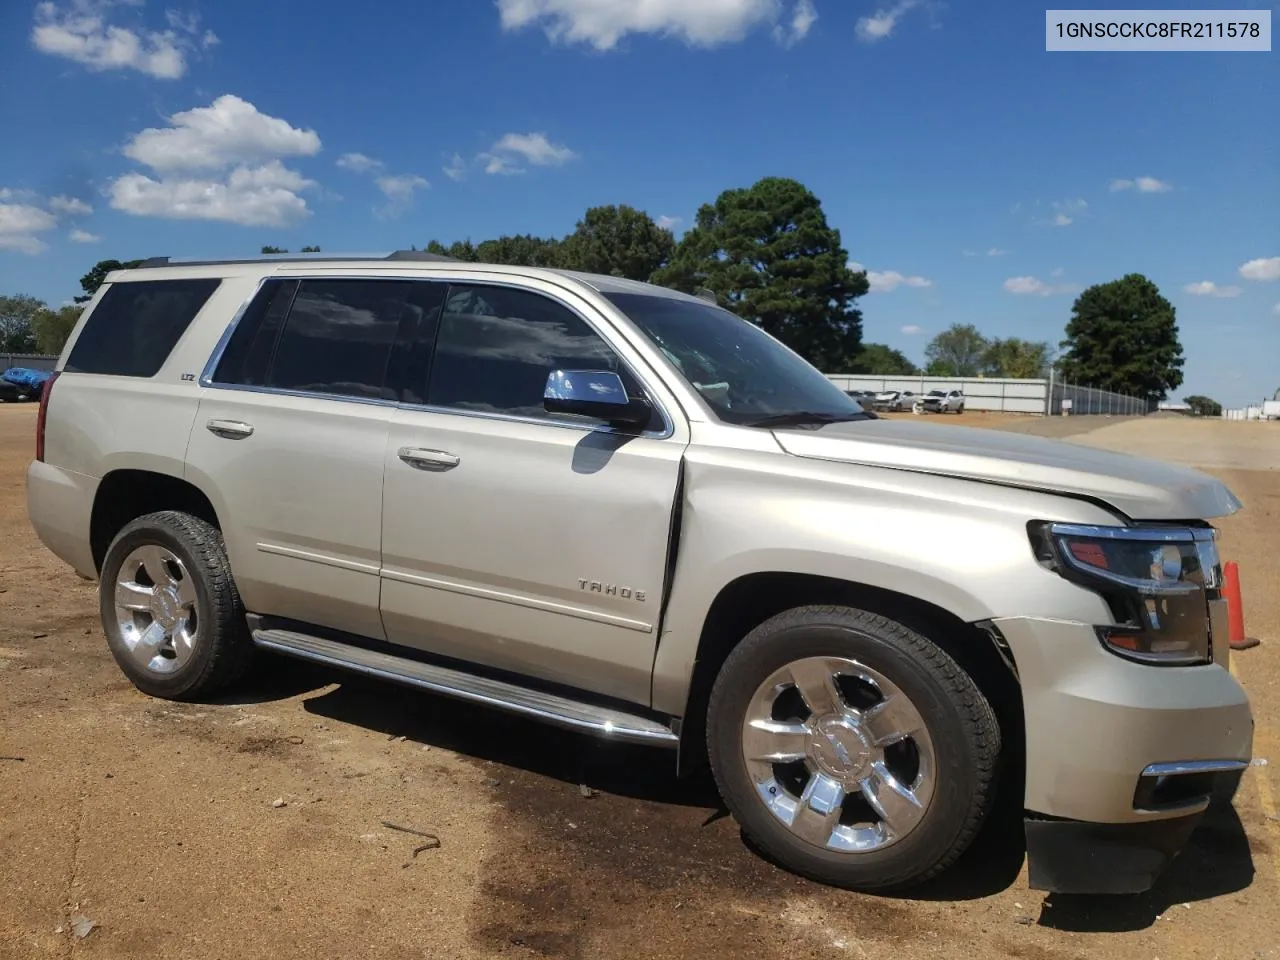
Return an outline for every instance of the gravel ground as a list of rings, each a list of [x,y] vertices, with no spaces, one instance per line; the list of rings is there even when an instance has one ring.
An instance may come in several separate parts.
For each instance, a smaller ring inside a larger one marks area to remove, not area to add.
[[[957,870],[909,898],[869,897],[823,888],[777,870],[746,846],[707,781],[677,782],[664,752],[612,747],[496,714],[288,663],[272,663],[234,698],[216,704],[180,705],[144,698],[120,676],[102,641],[93,588],[41,548],[26,522],[23,473],[31,452],[34,409],[0,405],[0,756],[0,784],[0,958],[162,956],[169,958],[737,957],[765,952],[802,957],[980,957],[1058,960],[1073,958],[1280,958],[1280,842],[1274,766],[1252,768],[1232,808],[1213,813],[1155,891],[1135,899],[1051,898],[1027,890],[1015,803],[1006,803]],[[1248,509],[1223,523],[1225,555],[1242,563],[1248,628],[1265,641],[1234,664],[1256,705],[1258,757],[1276,757],[1280,632],[1280,471],[1280,427],[1078,417],[1037,420],[966,415],[937,422],[1026,430],[1173,458],[1194,454],[1235,488]],[[422,838],[384,826],[383,821],[438,835],[441,846],[413,855]],[[72,927],[79,916],[97,924],[81,939]]]

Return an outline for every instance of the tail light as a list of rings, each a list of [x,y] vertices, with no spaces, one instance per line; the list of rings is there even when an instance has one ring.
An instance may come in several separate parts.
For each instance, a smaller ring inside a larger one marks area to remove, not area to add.
[[[42,387],[37,416],[36,427],[36,445],[35,458],[39,461],[44,461],[45,453],[45,437],[48,406],[54,384],[59,375],[60,371],[54,371]]]

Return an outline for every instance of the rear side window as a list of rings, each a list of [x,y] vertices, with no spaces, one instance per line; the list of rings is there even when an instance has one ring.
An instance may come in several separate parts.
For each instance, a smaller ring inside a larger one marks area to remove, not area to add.
[[[387,382],[387,369],[399,330],[410,283],[403,281],[351,280],[301,281],[278,341],[266,385],[275,388],[376,399],[398,400],[396,392]]]
[[[217,383],[251,386],[265,386],[279,333],[298,286],[297,280],[267,280],[237,324],[213,375],[213,381]]]
[[[156,374],[194,318],[222,282],[216,278],[127,282],[112,284],[89,316],[65,364],[65,371],[138,377],[150,377]]]

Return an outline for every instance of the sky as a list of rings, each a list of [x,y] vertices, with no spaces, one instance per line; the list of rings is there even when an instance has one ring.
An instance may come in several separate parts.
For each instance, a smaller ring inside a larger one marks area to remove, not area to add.
[[[5,0],[0,5],[0,130],[0,293],[29,293],[57,306],[79,293],[78,278],[101,258],[245,256],[265,245],[365,253],[516,233],[564,236],[589,206],[622,202],[645,210],[680,235],[704,202],[765,176],[795,177],[817,195],[851,258],[869,271],[873,291],[861,299],[865,340],[888,343],[919,362],[930,336],[955,323],[973,323],[986,335],[1060,341],[1076,293],[1092,284],[1142,272],[1174,303],[1186,356],[1185,382],[1173,395],[1206,394],[1232,407],[1257,401],[1280,386],[1280,53],[1046,53],[1044,7],[1010,0],[385,0],[376,3],[282,0]],[[1198,8],[1273,9],[1259,0],[1201,3]]]

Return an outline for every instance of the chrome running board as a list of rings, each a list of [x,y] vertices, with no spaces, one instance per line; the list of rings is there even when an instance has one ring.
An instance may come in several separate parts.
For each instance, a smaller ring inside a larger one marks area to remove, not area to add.
[[[558,726],[614,740],[676,748],[679,738],[670,728],[655,720],[502,681],[285,629],[267,628],[251,631],[255,644],[267,650],[494,707]]]

